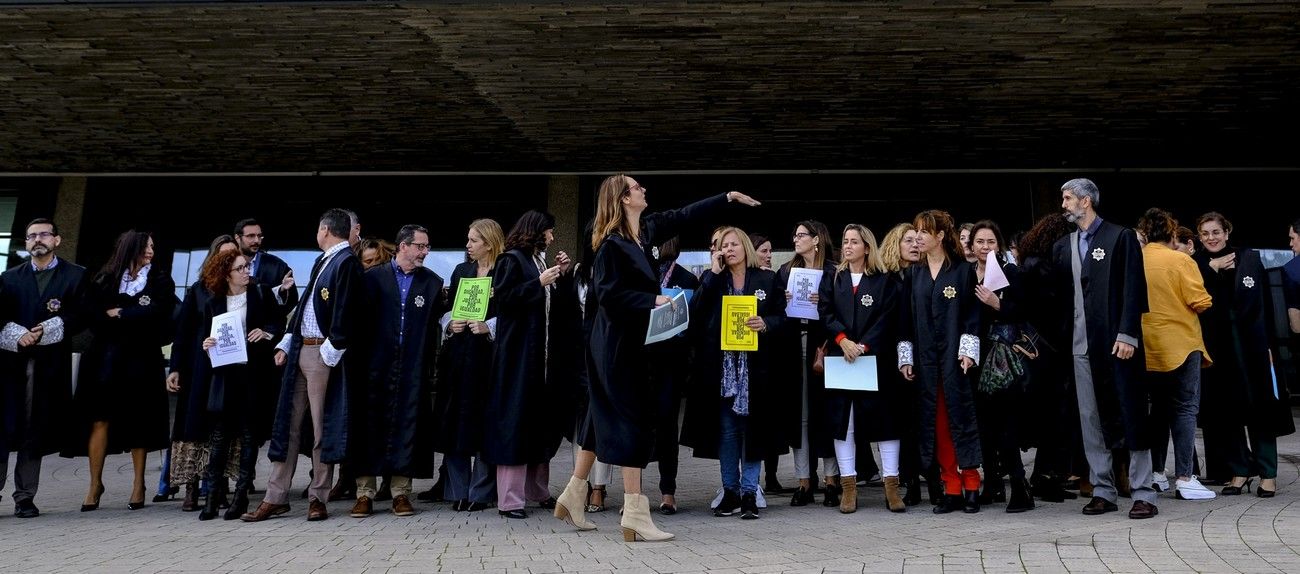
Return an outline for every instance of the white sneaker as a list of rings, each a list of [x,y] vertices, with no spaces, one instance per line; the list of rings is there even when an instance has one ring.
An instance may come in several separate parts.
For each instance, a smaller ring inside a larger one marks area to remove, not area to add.
[[[1165,492],[1169,490],[1169,483],[1168,478],[1163,471],[1159,473],[1155,473],[1153,480],[1153,489],[1159,492]]]
[[[1208,489],[1200,483],[1196,476],[1192,476],[1188,481],[1177,480],[1175,484],[1176,490],[1176,498],[1186,500],[1207,500],[1216,498],[1216,494]]]

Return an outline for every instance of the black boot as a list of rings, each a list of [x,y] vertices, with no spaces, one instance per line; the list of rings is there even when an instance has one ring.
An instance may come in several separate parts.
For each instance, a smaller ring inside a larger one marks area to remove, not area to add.
[[[978,496],[978,503],[981,505],[989,505],[995,502],[1006,502],[1005,487],[1002,476],[989,476],[984,484],[982,491]]]
[[[907,489],[906,493],[903,499],[905,506],[915,506],[919,504],[921,500],[921,489],[919,476],[913,475],[908,481],[906,485]]]
[[[969,514],[974,513],[978,513],[980,509],[979,496],[978,491],[964,491],[964,512]]]
[[[940,504],[934,505],[933,514],[945,514],[964,509],[965,505],[964,499],[958,495],[948,495],[944,494]]]
[[[249,488],[237,487],[232,501],[228,509],[223,516],[223,519],[228,521],[237,519],[248,511],[249,501]]]
[[[210,488],[204,505],[198,516],[199,520],[204,521],[211,520],[217,517],[219,513],[220,501],[225,499],[224,488],[224,480],[215,481]]]
[[[1006,510],[1007,513],[1017,513],[1026,511],[1034,508],[1033,498],[1029,495],[1029,489],[1025,480],[1013,478],[1011,481],[1011,495]]]
[[[936,506],[941,505],[944,501],[945,493],[944,493],[942,481],[940,480],[937,472],[931,472],[926,477],[928,493],[931,505]]]
[[[834,476],[835,484],[826,483],[823,488],[824,492],[823,507],[839,507],[842,489],[839,483],[839,476]]]

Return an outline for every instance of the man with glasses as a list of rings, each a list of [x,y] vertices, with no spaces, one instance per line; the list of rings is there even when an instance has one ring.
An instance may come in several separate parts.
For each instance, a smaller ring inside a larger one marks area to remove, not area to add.
[[[292,270],[287,263],[278,257],[262,251],[262,244],[265,238],[261,226],[254,218],[240,220],[235,226],[233,234],[239,248],[249,261],[251,275],[257,285],[268,286],[274,293],[277,301],[285,316],[296,307],[299,296],[296,289]]]
[[[26,248],[32,259],[4,272],[0,277],[0,372],[0,406],[8,436],[0,436],[0,489],[7,478],[10,448],[17,451],[14,481],[15,515],[26,519],[40,514],[33,501],[37,491],[43,456],[58,451],[63,442],[61,423],[71,407],[71,349],[67,339],[82,330],[82,311],[86,288],[85,268],[56,257],[55,252],[61,241],[56,225],[50,219],[35,219],[26,226]]]
[[[412,478],[433,477],[434,425],[432,408],[433,380],[426,374],[432,371],[439,339],[439,319],[449,306],[442,291],[443,279],[422,264],[430,249],[427,229],[417,225],[404,225],[396,237],[397,253],[390,263],[372,268],[365,273],[360,332],[367,344],[367,360],[358,399],[359,409],[354,415],[349,457],[351,467],[356,473],[356,502],[349,515],[360,518],[372,515],[376,493],[376,476],[391,476],[392,512],[398,516],[409,516],[415,513],[410,500]]]

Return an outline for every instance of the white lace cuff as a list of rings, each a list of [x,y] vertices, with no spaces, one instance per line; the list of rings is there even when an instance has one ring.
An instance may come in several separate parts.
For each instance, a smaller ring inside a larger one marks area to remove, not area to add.
[[[897,343],[898,367],[908,366],[913,365],[913,345],[911,341],[901,341]]]
[[[439,318],[439,324],[443,334],[443,339],[448,339],[454,334],[449,330],[449,325],[451,321],[451,312],[446,312]]]
[[[496,334],[497,318],[494,317],[487,320],[486,323],[489,329],[489,333],[488,334],[489,340],[494,342],[496,338]]]
[[[54,317],[41,323],[43,326],[43,333],[38,345],[49,345],[58,343],[62,341],[64,337],[64,323],[61,317]]]
[[[959,359],[963,356],[971,358],[976,365],[979,365],[980,349],[980,343],[979,338],[974,335],[968,334],[961,334],[959,342]]]
[[[323,363],[332,368],[337,366],[347,349],[341,350],[334,348],[328,337],[320,347],[320,352]]]
[[[18,352],[18,340],[29,331],[13,322],[8,322],[0,333],[0,349],[12,352]]]

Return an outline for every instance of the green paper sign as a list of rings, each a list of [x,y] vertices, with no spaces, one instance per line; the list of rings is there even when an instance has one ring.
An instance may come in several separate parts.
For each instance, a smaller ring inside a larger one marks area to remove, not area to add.
[[[492,277],[484,277],[480,278],[461,278],[457,289],[451,317],[453,320],[482,321],[486,319],[488,304],[491,292]]]

